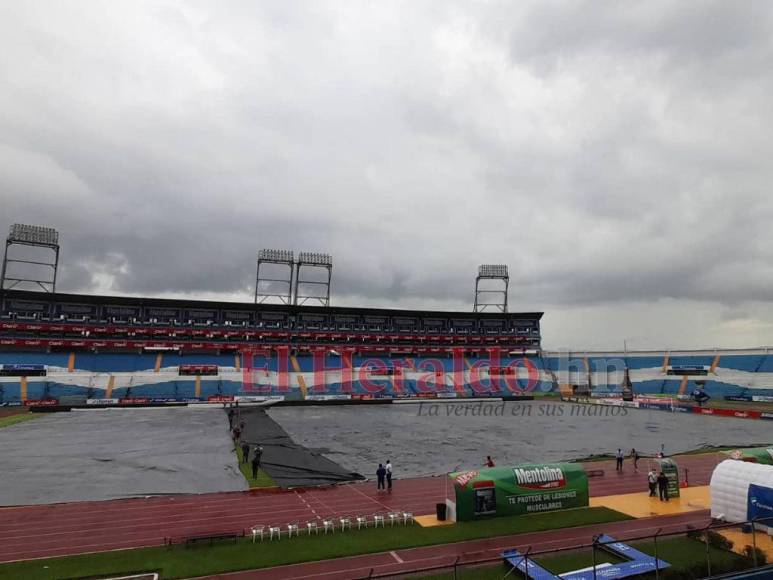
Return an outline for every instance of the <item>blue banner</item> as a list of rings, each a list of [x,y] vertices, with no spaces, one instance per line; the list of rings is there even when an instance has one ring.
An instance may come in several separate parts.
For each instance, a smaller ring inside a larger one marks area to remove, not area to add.
[[[512,566],[525,575],[527,579],[536,580],[560,580],[559,577],[553,574],[538,564],[532,559],[528,559],[522,555],[516,550],[508,550],[502,554],[503,558]]]
[[[524,574],[528,579],[535,580],[598,580],[602,579],[613,580],[654,572],[657,568],[661,570],[670,567],[669,563],[650,556],[622,542],[617,542],[611,536],[603,535],[598,538],[602,549],[628,561],[616,564],[605,563],[597,565],[594,573],[593,567],[565,573],[560,576],[555,575],[530,559],[528,561],[516,550],[508,550],[501,555],[511,565]]]
[[[747,504],[747,520],[765,520],[762,524],[773,527],[773,488],[770,488],[754,484],[749,484]]]

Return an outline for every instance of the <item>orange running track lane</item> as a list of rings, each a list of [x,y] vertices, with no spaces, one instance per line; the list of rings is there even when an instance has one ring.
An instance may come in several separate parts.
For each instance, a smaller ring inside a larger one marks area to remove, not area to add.
[[[416,515],[434,513],[436,504],[453,492],[447,477],[396,480],[393,493],[378,492],[373,481],[306,490],[275,492],[259,491],[173,496],[4,508],[0,509],[0,562],[129,548],[163,545],[165,538],[230,531],[241,531],[257,524],[284,524],[345,515],[354,515],[393,511],[409,511]],[[590,478],[590,492],[593,497],[646,490],[647,460],[640,460],[638,473],[634,472],[632,462],[626,461],[623,473],[616,473],[613,461],[586,463],[588,469],[604,469],[605,476]],[[680,468],[688,468],[691,485],[706,485],[714,466],[722,457],[716,453],[678,457]]]

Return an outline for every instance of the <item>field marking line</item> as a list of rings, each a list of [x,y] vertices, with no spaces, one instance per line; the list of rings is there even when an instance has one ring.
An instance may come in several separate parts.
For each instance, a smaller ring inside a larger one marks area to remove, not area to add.
[[[376,499],[367,495],[355,487],[353,487],[354,490],[361,495],[369,500],[370,500],[377,504],[385,510],[389,512],[394,510],[391,508],[382,503]]]

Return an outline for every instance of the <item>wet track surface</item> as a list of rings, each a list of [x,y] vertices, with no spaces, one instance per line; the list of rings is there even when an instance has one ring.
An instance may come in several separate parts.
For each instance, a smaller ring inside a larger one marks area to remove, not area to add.
[[[454,491],[446,477],[396,480],[393,492],[377,491],[374,481],[283,492],[246,492],[187,495],[9,508],[0,510],[0,562],[13,560],[136,547],[163,545],[165,538],[220,532],[239,532],[256,524],[281,525],[344,515],[383,513],[391,511],[410,511],[416,515],[434,513],[436,502],[441,502]],[[593,462],[590,467],[604,472],[603,476],[590,478],[590,495],[597,496],[646,490],[646,469],[635,472],[629,463],[623,473],[615,472],[613,461]],[[691,484],[706,485],[714,466],[721,458],[717,453],[677,457],[680,468],[689,470]],[[660,526],[681,516],[708,522],[708,511],[651,519],[655,524],[642,520],[635,527]],[[295,577],[283,573],[267,577],[278,578]],[[605,532],[613,530],[606,525]]]
[[[495,402],[399,404],[370,406],[294,407],[271,408],[270,414],[290,435],[295,442],[320,452],[346,468],[373,477],[378,463],[391,459],[397,477],[413,477],[481,466],[487,455],[492,455],[499,464],[569,460],[605,453],[612,454],[620,447],[627,453],[633,446],[643,454],[655,454],[664,446],[667,455],[712,445],[739,445],[769,444],[773,438],[773,425],[767,421],[702,416],[691,414],[535,401],[531,402]]]

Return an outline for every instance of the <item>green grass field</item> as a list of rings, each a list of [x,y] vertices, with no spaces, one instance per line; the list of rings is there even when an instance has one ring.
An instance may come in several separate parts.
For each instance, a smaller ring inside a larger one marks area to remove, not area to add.
[[[0,417],[0,428],[6,427],[31,420],[42,415],[37,413],[23,412],[18,413],[10,414]]]
[[[706,548],[703,542],[688,538],[676,537],[658,541],[658,557],[672,565],[661,573],[661,578],[699,578],[706,575]],[[593,557],[591,549],[580,552],[569,552],[535,558],[539,564],[554,574],[558,574],[593,566]],[[752,567],[752,561],[742,556],[715,548],[709,548],[713,574]],[[507,573],[508,569],[504,562],[476,567],[460,568],[457,572],[456,578],[460,580],[499,580]],[[623,560],[597,549],[596,556],[596,563],[618,563]],[[630,545],[648,554],[654,555],[654,544],[650,542],[635,542]],[[429,580],[450,580],[455,578],[453,571],[434,575],[421,577]],[[654,578],[654,573],[636,577],[644,579]],[[523,577],[516,573],[509,576],[516,579]]]
[[[240,447],[236,445],[236,456],[240,470],[251,488],[260,488],[277,487],[277,485],[271,477],[261,469],[258,470],[258,475],[257,479],[252,479],[252,467],[250,462],[244,463],[242,451]]]
[[[137,549],[32,561],[0,565],[0,578],[53,580],[77,576],[118,575],[141,571],[159,571],[162,578],[179,578],[318,560],[468,540],[627,520],[629,516],[604,508],[581,508],[563,512],[559,515],[548,513],[461,523],[453,526],[425,528],[415,525],[362,530],[326,535],[322,534],[253,544],[247,539],[237,542],[187,548],[182,546]]]

